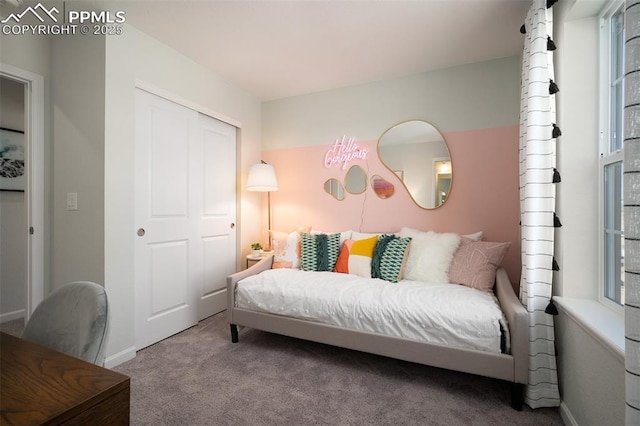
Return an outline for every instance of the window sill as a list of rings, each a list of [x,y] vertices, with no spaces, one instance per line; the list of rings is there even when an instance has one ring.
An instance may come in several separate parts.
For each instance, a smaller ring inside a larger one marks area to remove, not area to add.
[[[625,353],[624,320],[624,316],[617,313],[597,302],[592,300],[561,297],[554,296],[553,300],[563,312],[573,320],[590,335],[616,356],[624,363]]]

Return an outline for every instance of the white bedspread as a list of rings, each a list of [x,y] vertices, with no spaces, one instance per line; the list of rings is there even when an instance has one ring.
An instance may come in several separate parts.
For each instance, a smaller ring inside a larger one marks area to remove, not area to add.
[[[236,284],[236,306],[240,308],[298,318],[341,327],[456,347],[501,353],[501,335],[500,324],[508,334],[506,320],[494,295],[460,285],[424,283],[404,280],[394,284],[380,279],[368,279],[353,275],[328,272],[312,272],[293,269],[272,269],[244,279]]]

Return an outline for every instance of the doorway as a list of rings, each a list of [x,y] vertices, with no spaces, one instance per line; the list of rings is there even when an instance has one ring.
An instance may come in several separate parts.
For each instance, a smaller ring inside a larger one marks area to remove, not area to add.
[[[44,296],[45,281],[44,268],[45,223],[44,214],[44,78],[40,75],[8,65],[0,63],[0,77],[2,84],[2,97],[4,102],[5,96],[11,96],[11,100],[6,104],[7,110],[3,110],[4,125],[11,145],[22,145],[24,170],[22,182],[16,185],[14,180],[4,187],[10,191],[1,191],[2,209],[0,213],[4,227],[5,221],[16,224],[17,229],[12,229],[9,240],[11,244],[17,244],[19,250],[16,257],[8,256],[4,242],[6,229],[3,229],[3,252],[1,256],[2,288],[2,300],[8,294],[12,295],[10,303],[0,309],[0,321],[2,322],[23,317],[25,322]],[[21,213],[22,220],[14,216]]]

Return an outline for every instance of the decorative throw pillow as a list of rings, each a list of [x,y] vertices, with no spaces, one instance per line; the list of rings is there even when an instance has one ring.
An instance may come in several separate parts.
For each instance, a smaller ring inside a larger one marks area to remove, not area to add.
[[[485,291],[491,291],[494,285],[496,272],[511,244],[510,242],[495,242],[473,241],[469,239],[463,238],[460,245],[453,258],[449,272],[449,279],[451,283],[461,284],[470,287]]]
[[[371,265],[371,276],[374,278],[380,278],[395,283],[401,279],[404,265],[410,243],[413,238],[409,237],[400,238],[394,235],[384,235],[379,238],[374,251],[374,258]]]
[[[339,232],[340,236],[340,245],[348,239],[361,239],[359,238],[353,238],[352,235],[352,230],[349,230],[345,231]],[[313,234],[330,234],[339,233],[337,232],[331,232],[315,230],[312,229],[311,231],[302,231],[300,232],[305,232]]]
[[[373,257],[374,249],[378,240],[378,234],[371,237],[358,240],[348,239],[342,244],[342,248],[338,257],[334,271],[342,273],[347,273],[369,278],[371,277],[371,262]]]
[[[426,234],[430,231],[423,231],[407,227],[403,227],[400,232],[396,234],[403,237],[414,237]],[[475,241],[479,241],[483,239],[483,231],[480,231],[469,234],[462,235],[462,237],[470,239]]]
[[[354,231],[353,231],[351,236],[349,237],[354,240],[359,240],[372,237],[374,236],[377,237],[379,236],[379,233],[365,233]]]
[[[316,234],[300,233],[301,246],[300,269],[310,271],[333,271],[336,263],[340,248],[340,233],[330,234]]]
[[[479,241],[483,240],[483,231],[479,231],[474,233],[462,235],[463,238],[467,238],[475,241]]]
[[[404,271],[403,278],[409,280],[436,283],[449,283],[449,270],[453,256],[460,242],[461,237],[457,234],[451,233],[438,233],[431,231],[427,232],[421,232],[415,236],[407,235],[412,237],[411,245],[406,262]],[[401,232],[401,236],[405,237]]]
[[[272,247],[274,251],[274,258],[272,266],[273,269],[280,268],[299,268],[300,246],[300,240],[299,236],[300,232],[309,232],[312,227],[302,227],[295,231],[290,233],[278,231],[270,230],[270,236],[272,243]]]

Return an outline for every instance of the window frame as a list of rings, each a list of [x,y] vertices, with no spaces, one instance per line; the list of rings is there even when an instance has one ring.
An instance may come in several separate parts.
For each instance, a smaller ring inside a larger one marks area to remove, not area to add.
[[[610,299],[606,295],[605,277],[607,270],[605,258],[605,170],[607,166],[623,161],[623,147],[614,152],[610,152],[612,127],[610,122],[612,114],[611,99],[611,66],[612,62],[611,35],[611,18],[621,10],[624,11],[624,0],[617,0],[610,3],[601,13],[599,17],[600,27],[600,33],[599,40],[600,44],[599,65],[600,72],[599,127],[599,150],[598,175],[599,179],[598,204],[599,230],[598,234],[599,270],[597,300],[602,304],[620,314],[624,314],[624,306]]]

